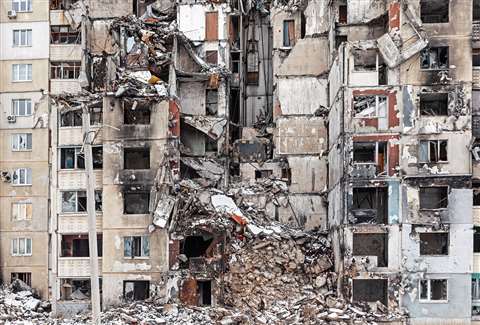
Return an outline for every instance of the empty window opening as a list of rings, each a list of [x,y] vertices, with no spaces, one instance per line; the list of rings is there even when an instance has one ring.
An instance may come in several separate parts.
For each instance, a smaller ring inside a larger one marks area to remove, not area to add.
[[[148,281],[124,281],[123,284],[123,298],[127,301],[135,301],[144,300],[149,298],[149,292],[150,282]]]
[[[302,12],[301,11],[300,24],[300,38],[303,39],[305,38],[306,32],[306,17],[304,13]]]
[[[197,283],[197,293],[199,298],[198,305],[201,306],[210,306],[212,303],[212,281],[210,280],[198,280]]]
[[[209,234],[205,233],[206,234],[193,236],[188,236],[181,242],[181,246],[180,253],[186,255],[187,258],[204,257],[207,255],[207,251],[213,241],[213,236]]]
[[[472,300],[475,301],[479,301],[480,299],[480,278],[472,278]],[[476,314],[478,315],[480,312],[478,309],[478,305],[477,308]]]
[[[446,279],[427,279],[425,280],[420,280],[419,285],[419,295],[420,301],[447,301],[448,297],[448,285]]]
[[[421,63],[421,69],[449,69],[449,51],[448,47],[430,47],[432,48],[427,48],[421,51],[420,59]]]
[[[204,136],[205,140],[205,153],[217,153],[218,149],[218,141],[214,140],[207,136]]]
[[[473,242],[474,240],[474,253],[480,253],[480,227],[474,227]]]
[[[61,169],[84,169],[85,167],[84,155],[82,151],[81,153],[81,148],[61,148],[60,151],[61,151],[60,156],[61,163],[60,164]]]
[[[423,23],[449,23],[449,0],[420,0],[420,7],[421,19]]]
[[[150,193],[148,192],[127,192],[123,193],[124,201],[124,214],[149,214],[149,209]]]
[[[138,257],[150,257],[150,244],[148,236],[128,236],[124,238],[124,257],[129,257],[133,258]]]
[[[354,71],[376,71],[379,64],[379,59],[378,54],[376,49],[353,49],[354,65]]]
[[[239,73],[240,71],[240,52],[231,52],[231,67],[232,73]]]
[[[474,182],[472,183],[473,197],[473,206],[478,207],[480,207],[480,183],[476,182]]]
[[[377,174],[380,174],[386,172],[387,160],[387,142],[354,142],[353,147],[353,157],[354,163],[359,164],[375,164]]]
[[[129,125],[146,125],[150,124],[150,120],[151,112],[149,105],[145,103],[141,103],[138,101],[123,101],[124,109],[124,124]]]
[[[448,255],[449,237],[448,232],[431,232],[427,233],[419,233],[420,241],[420,255]]]
[[[386,117],[387,109],[387,96],[354,96],[353,100],[354,116],[358,118],[371,118]]]
[[[290,47],[294,46],[295,42],[295,21],[293,20],[284,20],[283,23],[283,46],[286,47]]]
[[[51,69],[51,79],[78,79],[80,72],[81,66],[81,62],[79,61],[74,61],[70,62],[52,62],[50,63]]]
[[[63,113],[61,113],[61,119],[60,117],[61,125],[62,127],[73,126],[82,126],[82,114],[81,110],[73,110],[75,111],[70,111]]]
[[[64,213],[82,213],[87,211],[87,196],[85,191],[62,191],[61,194],[61,211]],[[97,212],[102,210],[102,191],[95,191],[95,208]]]
[[[218,64],[218,51],[215,50],[205,51],[205,60],[207,63],[214,64]]]
[[[420,209],[442,209],[447,208],[448,204],[448,187],[444,186],[439,187],[420,187],[419,195],[420,201]]]
[[[260,61],[258,49],[258,42],[254,40],[248,40],[247,59],[247,85],[259,85],[259,67]]]
[[[50,0],[50,10],[64,10],[69,9],[71,5],[77,2],[79,0]]]
[[[60,292],[60,300],[88,300],[91,294],[90,279],[61,279]],[[100,289],[101,287],[101,278],[100,281]]]
[[[337,51],[339,47],[342,43],[344,43],[348,41],[348,37],[345,35],[338,35],[336,36],[335,37],[335,47]]]
[[[430,93],[428,94],[420,94],[420,115],[435,116],[439,115],[442,116],[448,115],[448,93]]]
[[[354,218],[354,223],[387,224],[388,208],[388,187],[364,187],[362,188],[354,188],[353,193],[352,214]]]
[[[89,243],[87,234],[78,234],[76,235],[62,235],[61,240],[61,257],[89,257]],[[103,250],[103,238],[102,234],[97,234],[97,246],[98,256],[101,257]]]
[[[480,69],[480,49],[472,49],[472,67],[476,69]]]
[[[229,37],[230,45],[231,45],[233,49],[240,49],[240,17],[236,15],[230,15],[229,18],[230,23],[229,26]]]
[[[270,178],[273,174],[273,170],[255,170],[255,179],[259,179]]]
[[[150,169],[150,148],[124,148],[124,169]]]
[[[473,0],[473,21],[479,21],[480,19],[480,0]]]
[[[388,266],[388,234],[382,233],[353,233],[353,256],[377,256],[377,267],[384,267]]]
[[[338,8],[338,22],[341,24],[346,24],[347,22],[348,13],[347,9],[347,5],[339,5]]]
[[[429,163],[448,162],[448,144],[447,140],[420,140],[420,146],[419,161],[423,163]]]
[[[209,115],[213,115],[211,116],[217,115],[218,109],[218,91],[215,89],[207,89],[206,92],[206,114]]]
[[[51,26],[50,37],[50,44],[80,44],[81,42],[80,32],[78,30],[74,30],[69,24],[64,26]]]
[[[386,306],[388,306],[388,296],[387,292],[388,284],[388,279],[353,279],[353,301],[357,302],[375,302],[379,301]]]
[[[29,272],[12,272],[11,275],[11,283],[18,279],[26,284],[31,287],[31,273]]]
[[[12,220],[15,221],[32,220],[32,212],[33,207],[31,202],[25,202],[19,201],[21,202],[13,202],[12,205],[12,212],[11,210]]]

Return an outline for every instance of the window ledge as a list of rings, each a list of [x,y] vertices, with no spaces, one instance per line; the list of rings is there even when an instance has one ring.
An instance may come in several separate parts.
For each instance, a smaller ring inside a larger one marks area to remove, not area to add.
[[[32,114],[28,115],[15,115],[11,114],[17,118],[28,117],[32,117],[33,115]]]
[[[449,301],[447,300],[423,300],[419,299],[419,303],[430,304],[448,304]]]
[[[449,164],[449,161],[439,161],[437,162],[419,162],[417,165],[421,166],[426,164],[429,165],[436,165]]]
[[[16,151],[16,149],[12,149],[12,152],[32,152],[33,150],[32,149],[20,150],[17,149]]]
[[[428,72],[443,71],[447,71],[447,72],[451,69],[447,68],[428,68],[430,69],[424,68],[420,68],[420,71],[423,72]]]
[[[13,45],[12,48],[30,48],[33,46],[31,45]]]
[[[442,254],[428,255],[424,255],[420,254],[419,256],[424,258],[427,257],[447,257],[451,255],[448,254]]]
[[[12,184],[12,186],[17,187],[29,187],[33,185],[31,184]]]
[[[12,257],[31,257],[32,255],[32,254],[18,255],[20,254],[11,254]]]
[[[419,208],[419,212],[432,212],[439,211],[439,212],[443,211],[447,211],[449,209],[447,208],[430,209],[424,208]]]
[[[23,83],[32,82],[32,80],[12,80],[12,83]]]
[[[150,258],[149,256],[141,257],[136,257],[138,256],[132,257],[125,257],[124,255],[123,259],[126,260],[149,260]]]

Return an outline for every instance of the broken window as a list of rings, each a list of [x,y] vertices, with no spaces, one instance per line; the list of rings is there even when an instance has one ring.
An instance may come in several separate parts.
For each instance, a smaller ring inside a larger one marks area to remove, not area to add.
[[[87,212],[87,196],[85,191],[63,191],[61,195],[62,203],[61,201],[62,207],[62,212],[66,213]],[[101,211],[102,207],[102,191],[95,191],[95,207],[96,211]]]
[[[430,232],[426,233],[419,233],[420,241],[420,255],[448,255],[449,237],[448,232]]]
[[[217,153],[218,149],[218,142],[215,140],[209,137],[204,137],[205,141],[205,153]]]
[[[259,85],[259,61],[258,42],[254,40],[248,40],[247,61],[247,85]]]
[[[358,118],[372,118],[385,117],[387,110],[387,96],[354,96],[353,100],[354,116]]]
[[[123,284],[123,298],[127,301],[133,301],[144,300],[148,298],[149,298],[149,289],[150,285],[149,281],[124,281]]]
[[[205,40],[208,41],[214,41],[218,40],[218,12],[206,12],[205,15]]]
[[[25,283],[29,286],[31,287],[31,273],[29,272],[12,272],[11,275],[11,282],[13,282],[18,279]]]
[[[420,114],[430,116],[443,116],[448,115],[448,93],[425,93],[420,95]]]
[[[207,63],[214,64],[218,64],[218,51],[214,50],[210,50],[209,52],[208,49],[205,53],[205,60]]]
[[[198,305],[201,306],[210,306],[212,303],[212,281],[210,280],[198,280],[197,283],[197,293],[199,298]]]
[[[150,257],[150,245],[148,236],[128,236],[124,238],[124,256],[133,258],[136,257]]]
[[[338,22],[341,24],[347,24],[348,11],[347,10],[347,5],[339,5],[338,8]]]
[[[76,234],[74,235],[62,235],[61,240],[61,257],[89,257],[89,241],[88,234]],[[97,248],[98,256],[101,257],[103,250],[103,234],[97,234]]]
[[[388,286],[388,279],[353,279],[353,302],[375,302],[379,301],[386,306],[388,306],[387,290]]]
[[[423,163],[430,163],[447,162],[448,160],[447,154],[448,150],[447,144],[448,144],[447,140],[421,140],[420,143],[419,161]]]
[[[218,111],[218,91],[215,89],[206,89],[206,114],[209,115],[216,115]]]
[[[88,279],[61,279],[60,292],[60,300],[86,300],[90,298],[91,293],[90,280]],[[102,286],[101,278],[99,279],[100,285],[100,291]]]
[[[343,43],[347,42],[348,41],[348,37],[344,35],[339,35],[335,36],[335,49],[338,50],[339,46]]]
[[[75,111],[70,111],[63,113],[61,113],[60,122],[61,120],[61,125],[62,127],[71,126],[82,126],[82,114],[81,110],[73,110]]]
[[[472,49],[472,67],[475,68],[480,68],[480,49]]]
[[[448,298],[447,291],[447,279],[427,279],[425,280],[420,280],[419,285],[420,286],[419,291],[420,301],[447,301],[447,296]]]
[[[74,30],[70,25],[64,25],[59,26],[51,26],[50,42],[52,44],[80,44],[81,42],[80,32],[78,30]]]
[[[32,203],[30,202],[25,202],[22,201],[18,202],[13,202],[12,205],[12,209],[11,213],[13,221],[32,220]]]
[[[388,234],[382,233],[353,233],[353,256],[377,256],[377,267],[388,267]]]
[[[378,59],[377,49],[353,49],[354,65],[354,71],[377,71]]]
[[[32,134],[30,133],[15,133],[13,134],[12,135],[12,151],[27,151],[32,150]]]
[[[15,170],[14,171],[12,177],[13,181],[13,185],[20,186],[27,186],[32,185],[32,170],[29,168],[19,168]]]
[[[30,238],[13,238],[11,244],[11,255],[14,256],[31,256],[32,254],[32,239]]]
[[[150,119],[151,111],[148,104],[144,103],[140,103],[137,101],[129,102],[131,101],[124,101],[124,124],[129,125],[146,125],[150,124]]]
[[[353,159],[355,164],[376,164],[376,172],[379,174],[386,172],[387,160],[387,142],[354,142],[353,147]]]
[[[240,49],[240,17],[237,15],[229,15],[229,40],[232,47],[232,48],[237,50]]]
[[[387,187],[362,187],[362,188],[353,188],[353,201],[351,209],[352,214],[355,218],[354,223],[368,223],[385,224],[387,223],[388,207],[388,191]]]
[[[273,170],[262,170],[259,169],[255,170],[255,179],[257,179],[270,178],[273,174]]]
[[[448,187],[444,186],[440,186],[436,187],[420,187],[419,193],[420,203],[420,209],[442,209],[447,208],[448,204]]]
[[[432,48],[427,48],[421,51],[420,59],[421,65],[421,69],[449,69],[449,51],[448,47],[430,47]]]
[[[73,61],[69,62],[52,62],[50,63],[51,67],[51,79],[78,79],[80,72],[81,66],[81,62],[79,61]]]
[[[82,147],[72,147],[68,148],[60,148],[60,169],[85,169],[84,153],[81,151]],[[93,169],[101,169],[103,165],[103,149],[100,145],[92,147],[92,151]]]
[[[150,169],[150,148],[124,148],[124,169]]]
[[[149,206],[150,192],[127,192],[123,193],[124,201],[124,214],[149,214]]]
[[[472,278],[472,300],[476,301],[480,300],[480,278]]]
[[[423,23],[449,23],[449,0],[420,0],[420,9],[421,19]]]
[[[240,52],[231,52],[231,67],[232,73],[239,73],[240,71]]]
[[[79,0],[50,0],[50,10],[64,10],[69,9],[71,5],[77,2]]]
[[[283,23],[283,46],[286,47],[290,47],[294,46],[295,42],[295,21],[293,20],[284,20]]]

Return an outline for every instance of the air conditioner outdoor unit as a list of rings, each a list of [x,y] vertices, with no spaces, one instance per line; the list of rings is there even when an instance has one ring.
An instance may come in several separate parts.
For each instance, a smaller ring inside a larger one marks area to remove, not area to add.
[[[15,18],[16,18],[17,14],[15,10],[9,10],[7,13],[7,15],[10,19]]]
[[[16,121],[16,116],[14,115],[11,115],[7,116],[7,121],[10,123],[15,123]]]

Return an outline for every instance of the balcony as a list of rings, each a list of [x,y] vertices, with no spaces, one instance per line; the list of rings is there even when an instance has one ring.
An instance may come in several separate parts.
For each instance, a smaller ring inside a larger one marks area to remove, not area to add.
[[[69,126],[67,127],[62,127],[58,128],[59,132],[59,141],[58,145],[61,146],[79,145],[83,145],[83,132],[81,126]],[[95,139],[95,143],[102,143],[103,139],[102,134],[102,130],[99,130]],[[92,131],[97,131],[99,128],[99,126],[93,125],[90,127]]]
[[[88,233],[88,218],[86,214],[84,215],[62,215],[58,217],[58,232],[62,234],[75,233]],[[101,214],[97,213],[96,226],[97,232],[101,232],[103,219]]]
[[[353,164],[352,177],[357,178],[375,178],[377,175],[377,165],[374,163],[357,163]]]
[[[475,42],[479,42],[480,40],[480,21],[473,21],[472,24],[472,41]]]
[[[58,184],[59,188],[63,190],[72,189],[83,189],[87,187],[86,173],[83,169],[79,170],[70,170],[66,169],[58,171]],[[102,188],[103,182],[103,176],[102,170],[94,170],[95,186],[96,189]]]
[[[90,271],[90,266],[89,257],[58,257],[58,277],[89,277],[91,272]],[[99,269],[101,274],[102,266],[102,258],[99,258]]]
[[[472,75],[472,86],[473,88],[480,89],[480,70],[477,66],[477,68],[473,68]]]

